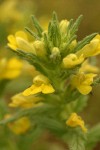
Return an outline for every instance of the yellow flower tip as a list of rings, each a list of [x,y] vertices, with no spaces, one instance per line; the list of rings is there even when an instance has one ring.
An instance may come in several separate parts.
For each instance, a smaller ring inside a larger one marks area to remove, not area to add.
[[[87,128],[85,127],[84,122],[81,117],[76,114],[77,113],[72,113],[69,118],[66,122],[67,125],[71,127],[75,127],[80,126],[83,132],[87,132]]]
[[[72,80],[71,78],[71,82],[72,86],[76,87],[79,92],[84,95],[85,95],[89,94],[92,90],[91,84],[93,83],[93,78],[97,76],[96,74],[91,73],[85,74],[81,72],[76,75],[73,75]]]
[[[93,39],[90,43],[86,45],[80,50],[76,53],[79,57],[81,54],[85,54],[84,55],[85,58],[98,55],[99,53],[100,55],[100,39],[95,39],[97,38]]]
[[[27,118],[29,117],[23,117],[13,122],[7,124],[9,128],[13,133],[18,134],[23,134],[29,130],[31,126],[31,123],[29,119]],[[11,115],[9,114],[5,116],[5,119],[7,119],[11,117]]]
[[[26,96],[27,96],[39,93],[41,92],[45,94],[53,93],[55,91],[53,87],[50,83],[48,78],[42,75],[39,75],[35,77],[33,81],[34,84],[23,92],[23,95]]]
[[[75,67],[75,66],[80,64],[84,61],[84,57],[83,54],[78,57],[76,54],[70,54],[64,58],[63,61],[63,67],[66,68],[71,68]]]

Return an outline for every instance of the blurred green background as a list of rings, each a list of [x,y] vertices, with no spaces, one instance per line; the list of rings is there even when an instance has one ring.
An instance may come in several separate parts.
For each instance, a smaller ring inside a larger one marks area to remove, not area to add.
[[[82,22],[81,23],[78,33],[78,39],[80,40],[87,35],[92,33],[95,32],[99,32],[100,34],[100,0],[20,0],[0,0],[0,48],[1,52],[0,53],[0,57],[4,56],[5,54],[8,58],[9,53],[5,47],[6,47],[7,39],[7,35],[14,33],[18,30],[24,30],[24,26],[27,26],[31,23],[30,18],[31,14],[33,14],[40,20],[41,24],[45,27],[51,16],[53,11],[56,11],[58,15],[59,20],[63,19],[67,19],[70,20],[71,18],[76,19],[82,13],[84,17]],[[100,121],[100,91],[100,86],[98,86],[93,89],[93,92],[89,99],[88,104],[89,105],[85,108],[84,113],[82,113],[84,120],[89,124],[94,125]],[[64,149],[64,144],[58,141],[60,140],[53,138],[53,136],[49,136],[47,132],[45,136],[43,136],[40,140],[34,144],[34,150],[46,150],[48,146],[46,145],[49,145],[49,149],[56,150]],[[26,79],[27,74],[26,76],[18,78],[11,82],[8,86],[5,93],[6,93],[10,90],[7,90],[8,89],[12,90],[12,85],[16,84],[21,82],[23,78],[23,83],[22,87],[19,88],[19,90],[13,89],[15,93],[18,92],[26,87],[27,87],[27,83],[25,86],[24,78]],[[98,62],[98,66],[100,69],[100,56],[97,58]],[[99,150],[100,149],[100,145],[98,144],[95,150]],[[39,141],[41,145],[43,145],[43,148],[38,146]],[[30,80],[28,77],[28,82],[30,82]],[[52,146],[50,146],[51,144],[52,142]]]

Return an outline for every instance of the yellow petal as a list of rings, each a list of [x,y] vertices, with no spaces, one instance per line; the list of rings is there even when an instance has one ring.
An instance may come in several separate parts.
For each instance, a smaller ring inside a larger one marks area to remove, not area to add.
[[[7,38],[9,42],[7,45],[9,45],[7,46],[14,50],[16,50],[17,46],[16,40],[14,36],[13,35],[9,35]]]
[[[95,39],[99,39],[100,41],[100,34],[98,34],[93,38]]]
[[[77,113],[72,113],[69,118],[66,122],[67,125],[71,127],[75,127],[80,126],[83,131],[86,132],[87,130],[85,126],[84,122],[81,117],[76,114]]]
[[[42,83],[47,84],[49,83],[49,79],[43,75],[41,74],[37,75],[33,80],[33,82],[37,85],[41,85]]]
[[[28,96],[33,94],[37,94],[37,93],[41,92],[41,86],[32,85],[30,88],[26,89],[23,93],[24,96]]]
[[[20,37],[27,41],[28,41],[28,38],[26,33],[22,31],[18,31],[17,33],[16,31],[15,37]]]
[[[43,100],[43,98],[34,96],[34,95],[27,96],[23,96],[22,93],[20,93],[15,95],[11,98],[12,102],[8,105],[11,107],[19,107],[26,108],[30,108],[38,104],[39,102],[39,101]]]
[[[47,94],[49,93],[53,93],[55,91],[52,85],[50,84],[42,84],[42,93]]]
[[[87,128],[85,127],[83,123],[81,123],[80,126],[82,130],[86,133],[87,132]]]
[[[32,48],[32,45],[28,42],[22,38],[20,37],[16,37],[16,41],[18,46],[18,49],[28,52],[35,53],[35,50],[33,46]]]
[[[17,48],[17,46],[15,45],[13,45],[9,43],[6,45],[13,50],[16,50]]]
[[[71,68],[76,66],[77,65],[81,64],[84,60],[83,53],[81,56],[77,57],[78,56],[74,54],[70,54],[64,58],[63,61],[63,66],[66,68]]]
[[[89,94],[92,90],[92,87],[88,85],[81,85],[77,87],[77,88],[81,94],[85,95]]]
[[[14,36],[13,35],[9,35],[7,38],[9,42],[13,45],[16,45],[16,40]]]
[[[81,83],[89,85],[93,83],[93,78],[97,76],[97,74],[90,73],[85,75],[85,80]]]

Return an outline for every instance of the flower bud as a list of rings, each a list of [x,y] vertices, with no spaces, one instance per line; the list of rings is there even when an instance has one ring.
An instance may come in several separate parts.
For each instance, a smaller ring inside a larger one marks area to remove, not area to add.
[[[52,50],[52,54],[51,54],[50,58],[55,59],[60,57],[60,51],[58,47],[54,47]]]
[[[60,27],[60,32],[63,34],[65,34],[67,30],[68,24],[69,26],[69,21],[65,20],[63,20],[60,22],[59,29]]]
[[[36,53],[36,55],[42,57],[46,55],[46,51],[45,46],[43,41],[40,41],[38,40],[34,42],[33,45],[35,49]]]
[[[71,52],[76,46],[77,44],[77,41],[75,40],[73,40],[70,45],[69,48]]]
[[[61,54],[60,53],[60,52],[58,47],[54,47],[52,50],[52,54],[57,55]]]

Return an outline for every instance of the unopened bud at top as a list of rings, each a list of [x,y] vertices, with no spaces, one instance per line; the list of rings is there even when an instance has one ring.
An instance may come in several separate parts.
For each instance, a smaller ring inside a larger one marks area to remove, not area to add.
[[[62,20],[59,25],[60,31],[63,35],[64,34],[67,32],[67,28],[69,24],[69,21],[65,20]]]

